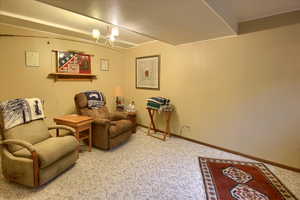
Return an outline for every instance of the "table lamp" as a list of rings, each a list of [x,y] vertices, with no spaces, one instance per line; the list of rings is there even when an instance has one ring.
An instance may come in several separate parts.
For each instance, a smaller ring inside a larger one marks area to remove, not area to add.
[[[116,110],[119,111],[124,111],[123,95],[122,90],[120,86],[117,86],[115,89],[116,105]]]

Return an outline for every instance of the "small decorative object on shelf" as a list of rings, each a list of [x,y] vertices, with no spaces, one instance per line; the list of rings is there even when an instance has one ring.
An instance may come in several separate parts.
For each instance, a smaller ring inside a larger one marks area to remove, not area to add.
[[[93,55],[86,54],[81,52],[71,51],[63,51],[53,50],[51,51],[56,53],[57,60],[56,69],[56,73],[53,73],[49,74],[49,77],[54,77],[56,82],[56,80],[92,80],[96,78],[96,75],[91,74],[91,58]]]
[[[126,111],[129,112],[136,112],[135,106],[135,102],[134,101],[130,101],[132,102],[126,107]]]

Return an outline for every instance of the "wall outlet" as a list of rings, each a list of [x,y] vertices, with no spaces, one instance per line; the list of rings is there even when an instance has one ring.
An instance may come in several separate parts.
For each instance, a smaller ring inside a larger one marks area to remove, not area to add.
[[[191,127],[188,125],[184,125],[182,126],[181,126],[179,134],[182,135],[187,132],[190,132],[191,131]]]

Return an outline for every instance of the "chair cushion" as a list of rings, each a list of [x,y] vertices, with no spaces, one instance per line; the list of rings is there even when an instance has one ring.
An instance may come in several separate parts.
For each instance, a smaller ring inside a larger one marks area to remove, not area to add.
[[[44,168],[57,161],[66,155],[76,150],[79,144],[77,140],[74,136],[66,136],[62,137],[52,137],[34,145],[37,151],[38,156],[40,161],[41,168]],[[16,156],[31,158],[31,155],[29,151],[25,149],[20,150],[13,153]]]
[[[131,121],[129,120],[120,120],[118,121],[113,121],[113,124],[115,124],[111,126],[109,130],[110,132],[110,138],[116,137],[117,136],[125,132],[130,130],[131,128],[132,130],[133,125]]]
[[[39,182],[41,185],[46,183],[63,172],[64,171],[71,167],[75,163],[78,158],[78,152],[75,151],[70,153],[66,156],[65,156],[53,164],[47,167],[41,169],[40,172]],[[53,199],[55,199],[54,197]]]
[[[18,139],[34,144],[41,142],[51,137],[50,133],[48,132],[48,128],[44,121],[45,120],[35,120],[35,121],[14,127],[3,132],[4,139]],[[17,145],[8,145],[8,147],[9,151],[13,153],[14,152],[19,150],[23,148],[22,147]]]

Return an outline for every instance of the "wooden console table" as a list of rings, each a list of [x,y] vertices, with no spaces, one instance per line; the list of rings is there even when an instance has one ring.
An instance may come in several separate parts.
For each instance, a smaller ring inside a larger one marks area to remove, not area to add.
[[[165,114],[166,123],[166,127],[165,132],[162,133],[163,137],[162,138],[156,135],[154,135],[161,131],[157,131],[159,130],[157,129],[154,121],[155,114],[158,113],[158,110],[149,108],[147,108],[149,114],[150,120],[151,121],[148,130],[148,135],[159,139],[165,141],[167,137],[170,137],[170,122],[171,116],[173,112],[173,110],[167,111],[160,111]],[[151,128],[154,132],[152,134],[151,132]]]
[[[89,147],[88,151],[91,152],[92,148],[92,130],[91,125],[94,120],[91,117],[78,115],[76,114],[72,114],[70,115],[66,115],[54,118],[54,122],[55,121],[57,125],[64,125],[69,126],[75,129],[76,133],[75,132],[75,136],[78,141],[86,139],[90,140],[89,141]],[[84,131],[88,131],[88,134],[84,133],[81,133]]]

